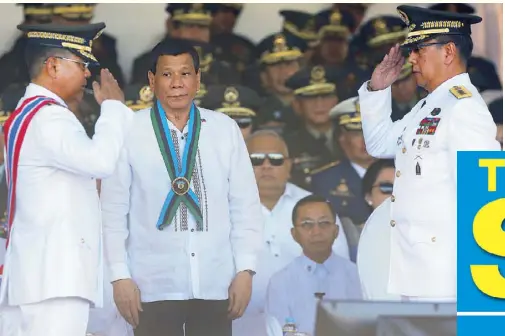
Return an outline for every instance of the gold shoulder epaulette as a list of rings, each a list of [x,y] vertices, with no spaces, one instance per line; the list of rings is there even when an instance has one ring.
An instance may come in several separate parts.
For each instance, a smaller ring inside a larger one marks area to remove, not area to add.
[[[450,90],[450,91],[457,99],[461,99],[465,98],[472,97],[472,93],[466,88],[464,86],[460,85],[461,86],[453,86]]]
[[[315,169],[310,172],[310,175],[313,175],[328,169],[337,165],[341,162],[339,161],[335,161],[330,163],[329,163],[321,167]]]

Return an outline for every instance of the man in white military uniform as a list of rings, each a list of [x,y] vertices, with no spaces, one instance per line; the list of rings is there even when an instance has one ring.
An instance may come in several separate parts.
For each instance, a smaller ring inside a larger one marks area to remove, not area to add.
[[[288,182],[291,169],[291,162],[286,143],[278,134],[272,131],[264,130],[255,133],[246,140],[250,158],[253,165],[262,206],[264,233],[263,248],[258,261],[257,273],[253,279],[253,288],[251,301],[244,315],[233,322],[233,334],[239,336],[260,336],[265,335],[265,328],[257,328],[264,323],[264,309],[267,287],[271,276],[291,262],[301,254],[302,250],[300,246],[293,238],[290,231],[292,227],[292,214],[295,204],[301,199],[311,194],[311,193]],[[349,250],[344,230],[340,230],[333,246],[333,252],[349,261]],[[337,225],[341,225],[339,218],[337,218]]]
[[[95,97],[101,106],[101,115],[97,122],[95,136],[91,140],[86,134],[84,128],[67,106],[81,99],[89,74],[88,65],[98,62],[91,52],[92,41],[106,28],[104,23],[94,25],[67,27],[51,25],[22,25],[17,27],[26,33],[28,62],[31,81],[17,108],[4,124],[7,178],[9,189],[8,211],[9,237],[1,287],[1,303],[6,311],[17,310],[20,321],[15,336],[34,336],[47,335],[56,336],[85,335],[90,305],[100,306],[102,301],[102,264],[101,215],[95,179],[109,176],[113,173],[133,112],[123,104],[124,97],[117,83],[108,70],[102,70],[101,77],[102,85],[93,82]]]
[[[262,219],[259,196],[251,163],[243,137],[236,122],[222,113],[196,107],[193,101],[200,84],[199,56],[191,43],[183,40],[158,43],[153,52],[154,65],[148,74],[155,99],[152,109],[137,111],[115,173],[111,178],[102,180],[101,198],[103,211],[106,259],[112,282],[115,301],[120,312],[133,327],[135,336],[196,335],[210,335],[231,336],[232,320],[242,315],[250,301],[252,281],[262,240]]]
[[[472,51],[471,25],[482,21],[478,16],[435,11],[411,6],[398,6],[398,11],[409,29],[405,42],[392,48],[375,70],[370,81],[363,84],[359,91],[363,128],[367,149],[372,156],[381,158],[396,157],[396,175],[391,203],[390,221],[391,231],[391,254],[388,290],[391,294],[401,295],[407,300],[452,301],[456,299],[456,168],[457,150],[499,150],[500,146],[495,139],[496,127],[486,105],[466,72],[466,63]],[[405,61],[401,54],[409,56],[417,83],[430,93],[422,100],[402,119],[393,123],[390,118],[391,112],[391,86],[398,76]]]

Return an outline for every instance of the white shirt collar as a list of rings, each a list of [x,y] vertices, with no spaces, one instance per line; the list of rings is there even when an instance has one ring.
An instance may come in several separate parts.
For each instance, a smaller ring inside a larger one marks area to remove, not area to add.
[[[353,167],[360,177],[361,178],[363,178],[367,170],[367,169],[353,162],[350,162],[352,167]]]
[[[40,95],[51,98],[55,100],[59,103],[68,108],[68,107],[64,100],[57,95],[51,91],[42,86],[32,83],[30,83],[27,87],[26,89],[24,98],[27,98],[35,96]]]

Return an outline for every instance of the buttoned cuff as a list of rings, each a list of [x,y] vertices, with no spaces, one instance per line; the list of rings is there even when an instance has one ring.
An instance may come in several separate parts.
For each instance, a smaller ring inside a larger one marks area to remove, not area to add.
[[[127,265],[123,263],[117,263],[119,264],[114,264],[109,266],[110,276],[110,282],[113,282],[119,280],[127,279],[131,279],[131,275]]]
[[[242,255],[235,257],[236,274],[237,273],[244,271],[249,270],[256,272],[257,261],[257,257],[254,255],[249,255]]]

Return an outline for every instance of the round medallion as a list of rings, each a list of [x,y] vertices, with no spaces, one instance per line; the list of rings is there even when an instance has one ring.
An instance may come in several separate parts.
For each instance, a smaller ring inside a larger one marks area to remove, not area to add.
[[[178,177],[172,181],[172,188],[175,194],[179,195],[180,196],[184,195],[189,191],[190,187],[190,182],[184,177]]]

